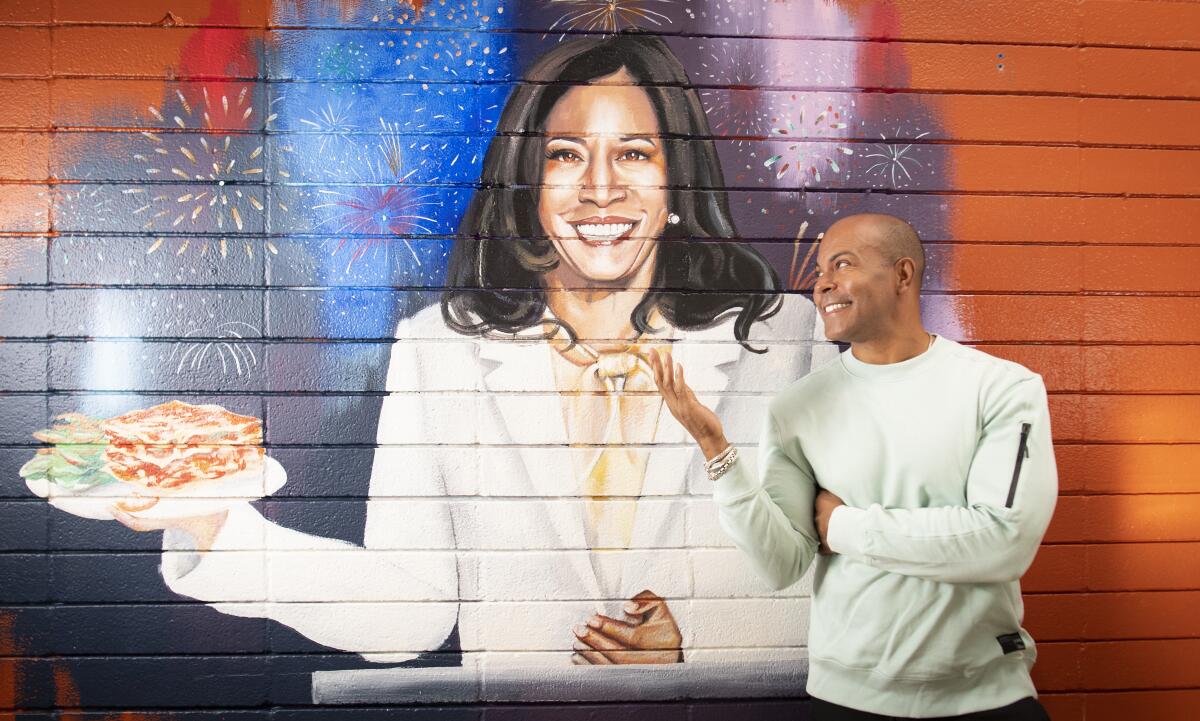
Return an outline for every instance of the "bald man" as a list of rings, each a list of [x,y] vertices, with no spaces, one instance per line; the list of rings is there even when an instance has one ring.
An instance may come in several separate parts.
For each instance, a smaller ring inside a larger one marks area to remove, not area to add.
[[[927,332],[921,320],[920,295],[925,258],[917,233],[901,218],[871,214],[846,217],[830,227],[819,247],[814,298],[829,339],[850,344],[837,360],[792,383],[770,401],[755,462],[729,445],[718,417],[687,386],[683,369],[666,354],[652,358],[657,385],[671,413],[689,431],[705,455],[722,527],[771,587],[782,590],[798,581],[815,558],[807,688],[814,721],[893,718],[1046,719],[1029,674],[1035,658],[1034,641],[1024,629],[1019,579],[1031,563],[1051,517],[1058,491],[1045,389],[1041,377],[1027,369]]]

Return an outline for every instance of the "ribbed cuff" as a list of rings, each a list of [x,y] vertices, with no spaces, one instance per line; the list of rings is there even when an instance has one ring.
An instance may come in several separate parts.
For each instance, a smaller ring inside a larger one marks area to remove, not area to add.
[[[755,478],[752,464],[748,455],[740,453],[738,458],[723,475],[713,483],[713,497],[716,502],[723,505],[737,501],[754,494],[760,487]]]
[[[861,558],[866,555],[863,528],[868,513],[864,510],[846,505],[842,505],[834,509],[830,518],[826,540],[826,544],[833,552],[852,558]]]

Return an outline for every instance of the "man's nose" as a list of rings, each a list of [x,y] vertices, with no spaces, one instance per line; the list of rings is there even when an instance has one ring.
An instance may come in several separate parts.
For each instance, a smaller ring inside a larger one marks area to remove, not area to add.
[[[615,184],[614,173],[608,162],[602,161],[590,162],[584,178],[584,185],[580,188],[579,198],[581,202],[589,202],[599,207],[606,207],[615,201],[622,200],[626,197],[625,187]]]
[[[834,287],[834,283],[826,276],[818,276],[815,281],[814,286],[814,296],[819,297],[824,294],[830,292]]]

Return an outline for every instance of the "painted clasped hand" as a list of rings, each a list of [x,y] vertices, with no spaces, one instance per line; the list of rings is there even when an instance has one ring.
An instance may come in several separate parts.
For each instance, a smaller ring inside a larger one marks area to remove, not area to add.
[[[624,611],[629,620],[623,621],[599,614],[592,615],[585,623],[572,628],[574,636],[572,662],[577,665],[648,664],[674,663],[682,661],[682,636],[665,600],[646,589],[624,604]]]

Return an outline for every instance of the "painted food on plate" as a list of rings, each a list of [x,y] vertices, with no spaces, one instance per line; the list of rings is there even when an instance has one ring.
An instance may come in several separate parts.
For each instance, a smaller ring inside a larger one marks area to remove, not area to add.
[[[59,415],[51,428],[33,433],[34,437],[53,446],[41,449],[19,472],[37,495],[71,496],[94,492],[101,485],[122,483],[130,496],[116,502],[117,507],[132,513],[153,507],[162,496],[176,494],[245,473],[262,473],[264,462],[262,423],[257,417],[240,415],[216,405],[196,405],[174,400],[145,409],[141,409],[108,419],[96,419],[80,414]]]

